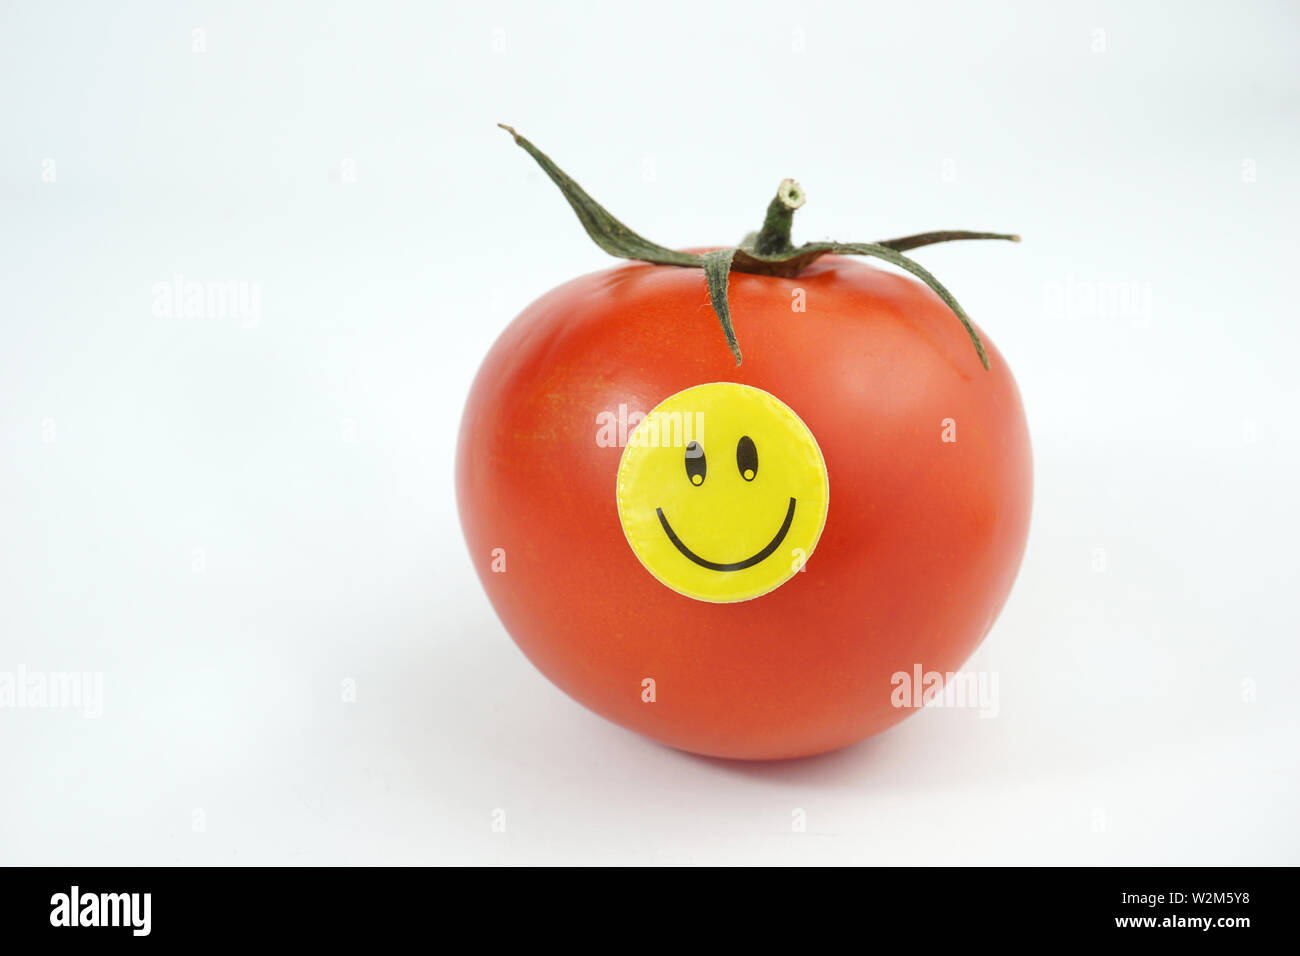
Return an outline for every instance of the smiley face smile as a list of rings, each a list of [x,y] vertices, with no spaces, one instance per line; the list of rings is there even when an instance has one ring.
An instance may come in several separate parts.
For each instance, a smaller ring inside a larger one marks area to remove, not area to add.
[[[774,553],[789,532],[794,516],[797,500],[791,496],[784,522],[776,535],[762,550],[748,558],[738,562],[720,563],[710,561],[699,556],[686,546],[672,528],[661,507],[656,509],[656,513],[663,528],[669,539],[682,554],[698,565],[713,571],[738,571],[752,567],[767,559]]]
[[[810,430],[789,407],[768,392],[740,383],[720,382],[692,387],[668,397],[655,406],[631,434],[619,465],[616,490],[618,515],[627,541],[643,567],[661,583],[688,598],[715,603],[747,602],[779,587],[803,570],[821,534],[828,512],[829,484],[825,462]],[[740,560],[720,560],[732,555],[750,555]],[[773,535],[777,515],[784,517]]]

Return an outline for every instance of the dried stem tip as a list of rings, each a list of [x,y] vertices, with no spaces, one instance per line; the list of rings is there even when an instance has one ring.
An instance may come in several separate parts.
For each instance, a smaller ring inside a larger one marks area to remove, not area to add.
[[[778,188],[777,197],[785,206],[791,210],[799,209],[806,201],[806,196],[801,187],[795,180],[786,177]]]

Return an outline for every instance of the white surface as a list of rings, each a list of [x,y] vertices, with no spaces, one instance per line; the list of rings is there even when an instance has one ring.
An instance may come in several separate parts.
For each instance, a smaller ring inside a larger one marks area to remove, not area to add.
[[[1300,15],[1292,4],[948,5],[605,5],[361,4],[6,4],[0,36],[2,322],[0,670],[102,672],[102,717],[70,709],[0,708],[0,863],[479,862],[1300,863],[1297,560],[1296,252]],[[610,264],[496,121],[513,122],[636,229],[669,246],[733,241],[755,225],[777,181],[795,175],[809,191],[795,238],[871,239],[940,227],[1019,230],[1022,246],[971,243],[918,251],[1002,348],[1020,380],[1035,442],[1037,493],[1029,551],[1008,607],[970,667],[999,673],[1000,714],[930,710],[857,747],[809,761],[752,766],[705,760],[663,749],[590,715],[534,672],[496,621],[465,556],[451,489],[454,435],[467,385],[493,338],[525,303],[566,278]],[[261,293],[258,321],[157,317],[153,285],[174,278],[243,281]]]

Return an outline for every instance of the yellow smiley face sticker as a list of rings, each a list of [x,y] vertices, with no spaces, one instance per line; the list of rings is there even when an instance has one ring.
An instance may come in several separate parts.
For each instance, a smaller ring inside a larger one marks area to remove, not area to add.
[[[817,543],[825,523],[829,497],[828,475],[820,449],[810,430],[789,407],[770,393],[747,385],[721,382],[694,386],[670,396],[653,409],[630,435],[617,472],[617,507],[625,536],[642,565],[663,584],[687,597],[718,603],[746,601],[774,590],[801,570]]]

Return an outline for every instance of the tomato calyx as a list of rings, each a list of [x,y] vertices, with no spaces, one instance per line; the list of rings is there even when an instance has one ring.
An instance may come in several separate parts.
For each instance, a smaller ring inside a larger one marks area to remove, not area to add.
[[[498,124],[528,153],[559,188],[590,237],[603,250],[616,257],[665,265],[703,269],[711,302],[737,366],[741,364],[742,356],[731,318],[727,294],[728,277],[732,271],[792,278],[826,254],[857,255],[879,258],[914,275],[938,295],[962,323],[985,369],[989,369],[988,357],[971,320],[954,297],[930,272],[901,252],[937,243],[957,240],[994,239],[1019,242],[1019,235],[955,230],[924,233],[871,243],[811,242],[796,246],[789,239],[794,213],[807,199],[802,187],[792,179],[783,180],[768,207],[762,229],[746,236],[738,246],[705,253],[686,253],[658,245],[633,231],[600,205],[546,155],[507,124]]]

